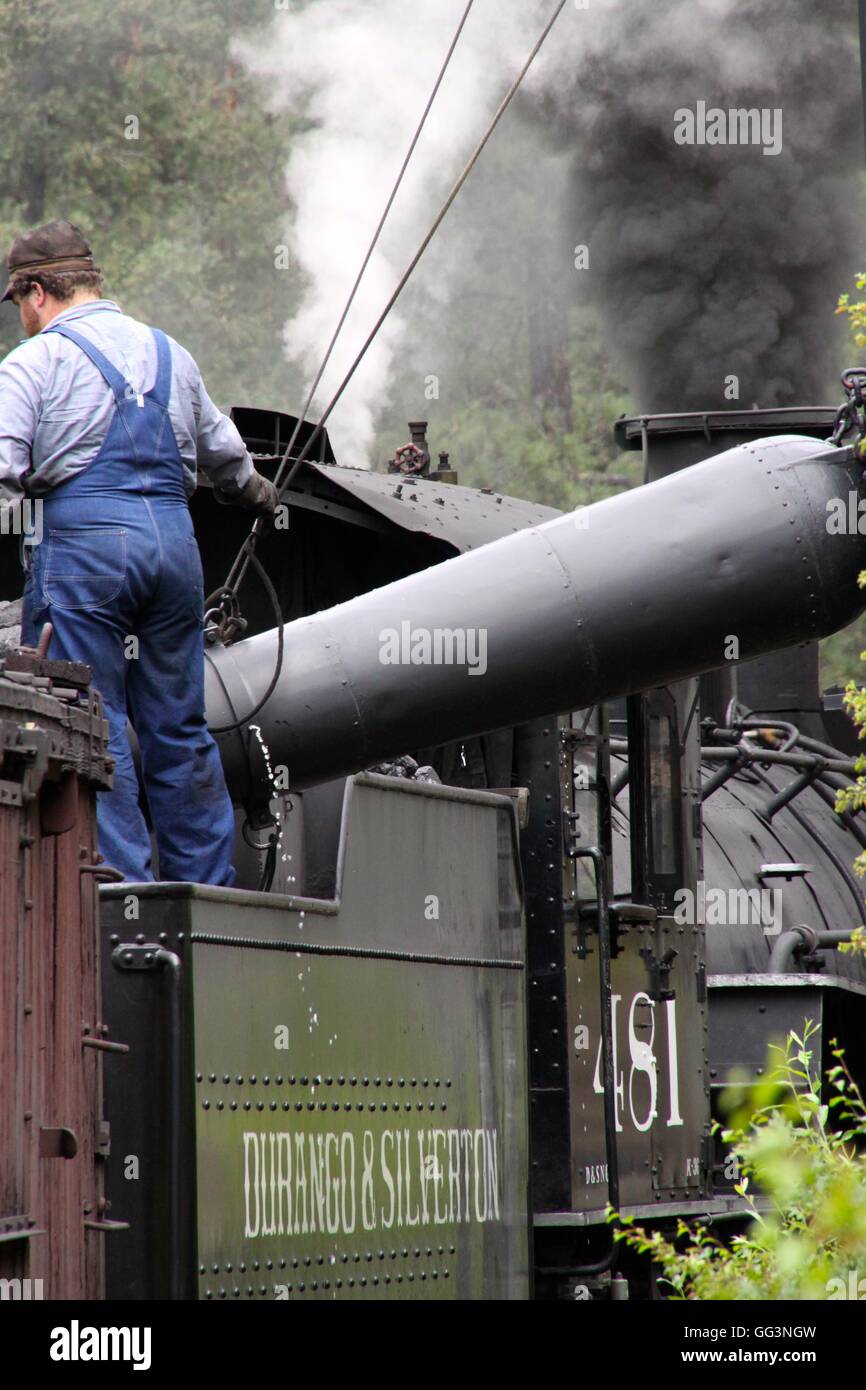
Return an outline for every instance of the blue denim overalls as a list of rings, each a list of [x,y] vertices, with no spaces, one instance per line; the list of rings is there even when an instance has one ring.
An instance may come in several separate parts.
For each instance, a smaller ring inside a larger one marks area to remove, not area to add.
[[[88,356],[115,395],[115,412],[101,450],[88,467],[44,497],[42,542],[35,549],[25,589],[22,640],[32,646],[46,620],[54,624],[49,656],[88,662],[104,701],[116,771],[113,791],[98,793],[99,848],[108,864],[121,870],[128,881],[152,881],[150,838],[139,805],[139,788],[126,728],[129,716],[139,742],[142,774],[157,841],[161,878],[218,885],[233,884],[234,821],[218,751],[204,718],[202,569],[187,502],[181,457],[168,412],[172,378],[171,349],[163,332],[153,330],[159,360],[156,381],[151,391],[139,396],[91,341],[63,324],[43,331],[62,333]]]

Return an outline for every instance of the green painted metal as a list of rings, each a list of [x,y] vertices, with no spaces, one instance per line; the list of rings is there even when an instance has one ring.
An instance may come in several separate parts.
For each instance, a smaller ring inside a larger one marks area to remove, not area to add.
[[[161,930],[182,958],[182,1037],[175,1041],[183,1064],[183,1146],[179,1170],[195,1193],[192,1242],[178,1241],[196,1266],[181,1279],[185,1290],[213,1300],[352,1298],[522,1298],[530,1293],[524,942],[516,829],[511,801],[496,796],[361,775],[347,784],[336,900],[324,902],[162,883],[135,889],[137,917],[123,918],[129,885],[104,893],[103,917],[109,937],[150,942]],[[135,1153],[136,1107],[126,1105],[116,1148]],[[149,1222],[170,1221],[163,1182]],[[114,968],[108,990],[128,989],[130,978]],[[119,1216],[124,1187],[114,1174],[112,1211]],[[171,1242],[166,1232],[156,1242],[170,1258]],[[168,981],[155,975],[152,988],[167,989]]]

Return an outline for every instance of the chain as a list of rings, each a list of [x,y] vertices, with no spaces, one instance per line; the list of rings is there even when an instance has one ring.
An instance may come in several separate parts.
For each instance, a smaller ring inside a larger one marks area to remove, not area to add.
[[[863,392],[866,387],[866,368],[854,367],[845,370],[841,376],[841,381],[846,394],[846,399],[837,413],[830,443],[838,447],[844,438],[852,431],[856,431],[855,451],[860,455],[866,435],[866,397]]]

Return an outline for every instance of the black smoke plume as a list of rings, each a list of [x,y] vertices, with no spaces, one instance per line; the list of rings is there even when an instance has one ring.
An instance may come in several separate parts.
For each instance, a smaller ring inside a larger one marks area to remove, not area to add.
[[[857,352],[845,346],[843,322],[833,314],[839,293],[850,289],[863,243],[863,128],[855,6],[838,0],[664,0],[648,5],[589,0],[586,47],[571,76],[546,98],[557,109],[561,139],[575,150],[570,217],[576,241],[590,247],[584,289],[601,308],[616,365],[640,410],[653,411],[733,407],[738,399],[724,393],[727,378],[738,377],[740,406],[787,405],[837,399],[839,372]],[[676,112],[701,102],[709,108],[781,109],[782,149],[765,155],[760,145],[676,144]]]

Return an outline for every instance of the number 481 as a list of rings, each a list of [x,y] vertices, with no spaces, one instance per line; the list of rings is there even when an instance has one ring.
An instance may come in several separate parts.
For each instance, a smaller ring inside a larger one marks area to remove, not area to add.
[[[628,1043],[630,1062],[628,1081],[628,1114],[637,1132],[646,1132],[657,1117],[658,1082],[656,1057],[654,1052],[655,1030],[655,1004],[645,992],[639,991],[633,997],[628,1014]],[[665,1000],[665,1022],[666,1026],[669,1110],[666,1127],[683,1126],[679,1106],[679,1078],[676,1021],[676,1000]],[[618,1029],[620,995],[612,994],[611,999],[615,1115],[617,1133],[622,1131],[621,1119],[625,1105],[625,1078],[623,1070],[619,1068]],[[636,1011],[642,1006],[648,1007],[650,1012],[650,1034],[648,1042],[637,1035]],[[604,1094],[602,1044],[599,1038],[592,1090],[597,1094]],[[641,1077],[647,1090],[643,1115],[636,1110]]]

